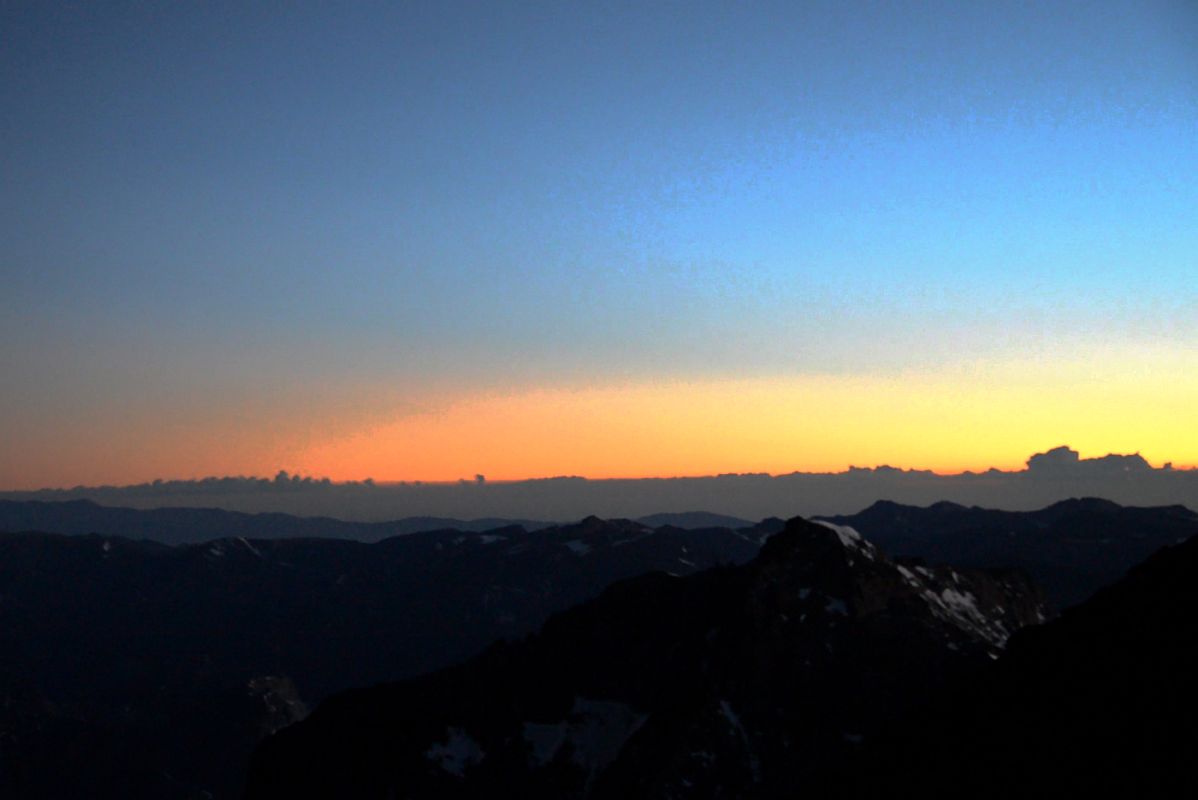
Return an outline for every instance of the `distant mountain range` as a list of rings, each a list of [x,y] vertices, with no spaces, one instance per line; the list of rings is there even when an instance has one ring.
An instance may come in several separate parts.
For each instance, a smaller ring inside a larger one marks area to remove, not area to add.
[[[423,532],[453,530],[467,532],[484,532],[499,528],[518,526],[530,531],[551,527],[557,523],[538,520],[485,518],[469,520],[435,517],[410,517],[382,522],[358,522],[322,517],[307,517],[278,513],[245,513],[213,508],[178,507],[139,509],[101,505],[89,499],[53,502],[0,500],[0,531],[38,531],[68,534],[97,534],[144,539],[170,544],[198,543],[213,539],[240,537],[252,539],[322,538],[375,542],[394,536]],[[723,515],[697,511],[678,513],[656,513],[636,521],[653,528],[668,525],[682,529],[751,527],[753,522]]]
[[[879,501],[858,514],[827,517],[829,521],[850,525],[887,552],[900,557],[918,557],[929,562],[981,567],[1005,566],[1023,568],[1045,591],[1051,607],[1058,610],[1083,601],[1099,588],[1118,580],[1130,568],[1162,547],[1181,542],[1198,532],[1198,514],[1182,506],[1142,508],[1120,506],[1105,500],[1090,498],[1063,501],[1032,512],[1007,512],[940,502],[924,508]]]
[[[1177,543],[1198,532],[1198,515],[1183,506],[1136,508],[1090,498],[1062,501],[1037,511],[1011,512],[940,502],[924,508],[880,500],[857,514],[823,517],[855,528],[886,551],[900,557],[980,568],[1010,566],[1025,569],[1044,589],[1051,608],[1058,610],[1082,601],[1100,587],[1117,580],[1130,567],[1165,545]],[[469,520],[417,517],[374,523],[280,514],[249,514],[204,508],[131,509],[104,506],[85,500],[62,502],[0,501],[0,531],[39,531],[70,534],[94,533],[174,544],[202,542],[218,538],[273,539],[344,539],[370,543],[417,532],[452,531],[483,533],[494,529],[520,527],[530,532],[555,527],[543,521],[486,519]],[[757,530],[749,537],[759,541],[762,531],[779,531],[783,520],[774,518],[757,523],[709,512],[654,513],[635,521],[650,528]]]
[[[752,527],[755,523],[751,521],[725,515],[699,511],[675,513],[656,513],[641,517],[635,521],[651,527],[670,526],[690,530],[712,528],[720,528],[739,529]]]
[[[68,534],[97,534],[155,541],[171,545],[203,542],[221,538],[274,539],[320,538],[375,542],[398,535],[443,530],[481,532],[504,527],[519,526],[531,531],[552,525],[544,521],[487,518],[470,520],[430,517],[410,517],[386,522],[358,522],[322,517],[306,517],[280,513],[246,513],[213,508],[178,507],[139,509],[101,505],[91,500],[76,500],[57,502],[0,500],[0,531],[38,531]]]

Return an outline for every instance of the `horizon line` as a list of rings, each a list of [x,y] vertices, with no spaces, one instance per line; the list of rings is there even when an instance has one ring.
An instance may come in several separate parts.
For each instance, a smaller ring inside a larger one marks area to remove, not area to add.
[[[44,486],[26,489],[14,488],[0,488],[0,494],[85,491],[90,490],[126,490],[186,484],[201,484],[238,481],[279,486],[290,485],[301,487],[370,487],[378,488],[409,487],[497,486],[544,481],[569,480],[601,482],[610,481],[645,481],[696,480],[743,477],[781,478],[799,475],[814,476],[839,476],[862,472],[896,472],[906,474],[920,474],[943,478],[986,475],[993,472],[1008,475],[1032,472],[1031,459],[1054,453],[1070,453],[1074,458],[1065,464],[1080,465],[1112,458],[1123,459],[1139,458],[1152,472],[1188,472],[1198,470],[1198,464],[1179,464],[1166,460],[1156,467],[1137,451],[1130,453],[1109,453],[1099,456],[1083,457],[1066,444],[1030,455],[1024,463],[1015,467],[992,466],[956,470],[916,467],[902,467],[887,463],[870,466],[848,465],[838,471],[796,469],[788,472],[749,471],[662,475],[620,475],[592,476],[567,474],[505,478],[489,478],[481,473],[456,479],[434,480],[412,479],[376,479],[369,476],[358,479],[334,480],[327,477],[300,474],[281,469],[273,476],[241,475],[211,475],[189,478],[159,478],[127,484],[78,484],[71,486]]]

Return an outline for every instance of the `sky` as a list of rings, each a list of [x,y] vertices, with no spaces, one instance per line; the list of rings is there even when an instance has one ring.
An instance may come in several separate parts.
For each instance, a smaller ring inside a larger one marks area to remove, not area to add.
[[[554,475],[625,477],[837,469],[885,463],[943,471],[1018,466],[1031,453],[1067,442],[1084,456],[1139,451],[1154,464],[1198,465],[1198,6],[1192,1],[1073,3],[227,3],[4,3],[0,20],[0,489],[290,471],[344,480],[514,479]]]

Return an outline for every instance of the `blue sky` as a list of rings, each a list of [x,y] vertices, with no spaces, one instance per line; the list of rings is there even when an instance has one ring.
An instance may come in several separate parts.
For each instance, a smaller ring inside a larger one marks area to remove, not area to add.
[[[1198,8],[1192,2],[958,3],[295,4],[283,10],[266,4],[8,4],[0,14],[0,278],[0,364],[12,382],[1,400],[6,425],[36,447],[35,430],[67,415],[88,416],[102,429],[123,408],[204,408],[209,415],[270,393],[285,413],[308,414],[298,397],[331,385],[380,387],[397,403],[429,386],[460,391],[634,379],[885,373],[1030,352],[1058,358],[1086,342],[1148,343],[1193,352],[1198,334]]]

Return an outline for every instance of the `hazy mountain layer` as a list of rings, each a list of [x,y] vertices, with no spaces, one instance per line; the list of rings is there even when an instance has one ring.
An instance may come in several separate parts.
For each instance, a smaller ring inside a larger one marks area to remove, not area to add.
[[[246,513],[214,508],[175,507],[144,509],[104,506],[90,500],[77,500],[53,502],[0,500],[0,531],[36,531],[67,534],[98,534],[151,540],[168,544],[198,543],[214,539],[239,537],[253,539],[320,538],[375,542],[398,535],[443,530],[482,532],[502,527],[520,526],[530,531],[548,527],[553,523],[539,521],[489,518],[471,520],[430,517],[410,517],[382,522],[358,522],[322,517],[308,517],[279,513]]]
[[[556,523],[534,520],[487,518],[468,520],[434,517],[411,517],[374,523],[348,521],[326,517],[306,517],[280,513],[246,513],[214,508],[175,507],[144,509],[104,506],[90,500],[46,501],[30,500],[22,501],[0,500],[0,531],[36,531],[67,534],[98,534],[147,539],[168,544],[196,543],[221,538],[241,537],[253,539],[326,538],[373,542],[404,534],[450,530],[483,533],[497,528],[518,526],[530,531],[551,527]],[[752,527],[753,522],[723,515],[695,511],[691,512],[653,514],[635,521],[653,528],[667,525],[688,530],[719,527],[730,528]]]

